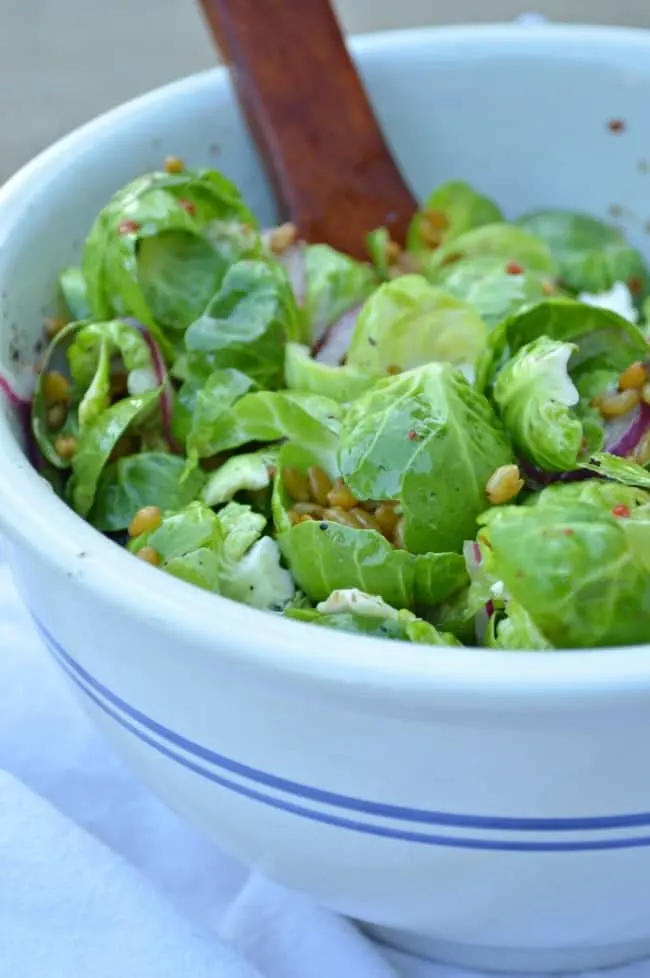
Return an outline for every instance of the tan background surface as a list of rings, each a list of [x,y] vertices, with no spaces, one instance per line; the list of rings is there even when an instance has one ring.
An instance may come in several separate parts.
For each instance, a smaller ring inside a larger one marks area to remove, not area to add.
[[[60,135],[104,109],[156,85],[211,65],[215,61],[193,0],[0,0],[0,131],[2,135],[0,158],[0,180],[5,178],[25,160]],[[556,20],[650,26],[650,0],[531,0],[530,5],[523,0],[338,0],[337,5],[346,29],[351,32],[427,24],[508,19],[533,7]],[[285,0],[299,8],[301,0]]]

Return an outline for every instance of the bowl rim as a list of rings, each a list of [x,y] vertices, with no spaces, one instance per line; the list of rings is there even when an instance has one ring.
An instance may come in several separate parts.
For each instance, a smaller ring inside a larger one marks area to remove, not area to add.
[[[609,702],[613,697],[641,698],[650,687],[650,651],[648,645],[598,649],[516,653],[485,649],[418,646],[323,629],[259,611],[160,574],[152,588],[154,570],[115,545],[69,509],[30,466],[11,428],[8,411],[0,411],[0,457],[13,478],[0,478],[0,522],[11,544],[32,551],[40,560],[63,573],[90,597],[96,595],[117,614],[125,614],[145,628],[154,626],[175,638],[263,673],[290,676],[302,682],[352,690],[361,695],[369,691],[413,704],[458,703],[486,709],[516,706],[576,709],[577,700]],[[589,44],[616,53],[638,48],[650,53],[650,31],[634,28],[546,24],[523,27],[512,23],[421,28],[379,32],[350,38],[350,48],[358,60],[419,49],[479,48],[557,53],[558,46],[575,50]],[[29,203],[30,189],[95,137],[110,138],[134,119],[169,101],[190,101],[209,92],[228,98],[229,82],[226,68],[216,67],[157,88],[116,107],[74,130],[32,159],[0,188],[0,249],[4,246]],[[218,615],[218,634],[215,642],[214,620]]]

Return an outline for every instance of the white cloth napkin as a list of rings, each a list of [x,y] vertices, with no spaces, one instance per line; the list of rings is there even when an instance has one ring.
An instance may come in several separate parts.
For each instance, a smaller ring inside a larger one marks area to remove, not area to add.
[[[61,676],[42,646],[18,598],[0,552],[0,949],[0,978],[68,978],[77,974],[92,978],[424,978],[470,978],[469,973],[402,955],[374,945],[348,922],[247,871],[177,819],[130,776],[104,744],[69,694]],[[612,978],[650,978],[650,961],[612,972]]]
[[[16,593],[2,556],[0,543],[0,937],[0,978],[66,978],[79,973],[91,978],[177,978],[182,975],[205,978],[421,978],[423,971],[403,969],[397,954],[393,962],[347,922],[248,872],[179,820],[144,789],[114,757],[70,695],[57,668],[50,659]],[[426,978],[448,974],[434,969]]]

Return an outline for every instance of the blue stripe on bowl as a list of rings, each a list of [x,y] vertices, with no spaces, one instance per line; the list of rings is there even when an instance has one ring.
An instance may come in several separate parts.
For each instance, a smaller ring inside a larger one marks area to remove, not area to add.
[[[318,821],[376,835],[420,843],[479,849],[502,849],[514,851],[576,851],[650,846],[650,838],[598,839],[570,842],[529,842],[440,837],[363,823],[304,808],[231,781],[177,753],[153,738],[127,719],[134,721],[169,744],[218,769],[230,772],[245,779],[301,798],[352,811],[402,821],[469,829],[487,829],[513,832],[542,831],[591,831],[618,828],[634,828],[650,824],[650,813],[586,818],[514,818],[451,814],[378,803],[329,792],[260,771],[196,744],[155,721],[124,701],[92,676],[62,648],[60,644],[35,617],[35,624],[55,658],[78,687],[106,714],[128,731],[163,755],[192,771],[232,791],[274,807]]]

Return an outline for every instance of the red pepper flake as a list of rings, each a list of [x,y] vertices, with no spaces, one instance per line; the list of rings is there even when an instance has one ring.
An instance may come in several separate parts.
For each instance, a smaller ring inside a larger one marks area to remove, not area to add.
[[[607,123],[610,132],[618,134],[623,133],[626,129],[626,125],[625,121],[621,119],[616,118],[611,120]]]
[[[611,511],[615,517],[619,517],[626,518],[630,516],[630,511],[629,507],[623,504],[617,504]]]
[[[523,266],[516,262],[511,260],[506,266],[506,270],[507,274],[512,275],[519,275],[523,274],[524,270]]]
[[[637,276],[629,278],[627,285],[632,295],[638,296],[643,290],[643,282],[641,278]]]
[[[566,528],[562,531],[565,536],[573,536],[575,531],[570,528]]]
[[[141,225],[137,222],[130,220],[124,220],[118,227],[118,232],[121,234],[129,234],[136,233],[140,229]]]
[[[410,430],[408,433],[408,439],[412,441],[420,440],[420,435],[414,430]]]
[[[398,365],[390,364],[386,369],[387,374],[392,375],[396,375],[401,373],[401,369]]]
[[[276,467],[273,465],[268,465],[267,468],[267,472],[269,479],[274,479],[277,471]]]
[[[192,201],[185,199],[180,199],[179,202],[180,206],[190,215],[194,215],[196,211],[196,205]]]

